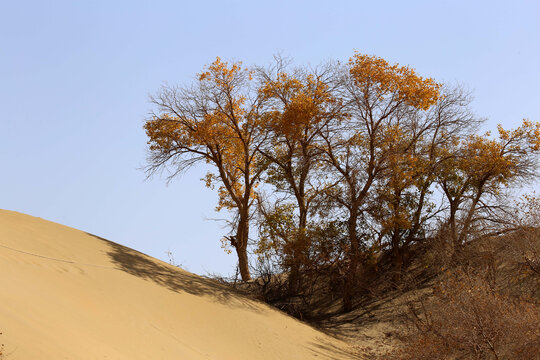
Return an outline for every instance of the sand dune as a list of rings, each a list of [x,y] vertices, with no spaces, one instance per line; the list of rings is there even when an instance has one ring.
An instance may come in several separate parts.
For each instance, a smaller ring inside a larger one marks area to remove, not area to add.
[[[0,343],[4,343],[7,360],[86,359],[217,359],[351,359],[350,350],[347,345],[265,305],[236,294],[210,280],[195,275],[133,250],[84,232],[38,218],[10,211],[0,210],[0,333]]]

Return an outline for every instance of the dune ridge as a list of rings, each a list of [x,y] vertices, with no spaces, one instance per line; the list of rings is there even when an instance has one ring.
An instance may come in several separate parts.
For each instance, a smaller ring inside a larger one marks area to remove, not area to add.
[[[198,276],[126,247],[88,233],[28,215],[0,209],[0,330],[8,360],[59,359],[278,359],[352,359],[352,348],[347,344],[324,334],[264,304],[241,295],[211,280]]]

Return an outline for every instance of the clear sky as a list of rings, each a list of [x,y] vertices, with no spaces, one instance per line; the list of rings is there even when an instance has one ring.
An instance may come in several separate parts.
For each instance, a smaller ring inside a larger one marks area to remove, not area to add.
[[[270,63],[274,54],[279,52],[293,58],[300,64],[317,64],[328,59],[346,60],[357,50],[416,68],[420,75],[433,77],[438,81],[463,84],[474,91],[473,109],[480,117],[487,117],[490,130],[499,122],[508,127],[517,126],[524,117],[540,122],[540,1],[434,1],[292,1],[5,1],[0,1],[0,208],[15,210],[54,221],[99,235],[162,259],[168,249],[188,270],[198,273],[213,272],[227,274],[234,268],[235,256],[224,254],[219,241],[224,232],[219,223],[207,219],[222,216],[213,211],[218,197],[199,182],[205,169],[195,169],[167,186],[160,177],[147,181],[139,168],[145,164],[146,139],[141,125],[151,108],[147,98],[164,82],[186,84],[207,64],[219,56],[227,60],[241,60],[245,65]]]

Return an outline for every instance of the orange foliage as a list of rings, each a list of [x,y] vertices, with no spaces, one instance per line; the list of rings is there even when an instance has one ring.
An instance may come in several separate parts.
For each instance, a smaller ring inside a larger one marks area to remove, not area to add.
[[[206,186],[213,188],[216,183],[220,185],[218,189],[219,200],[217,210],[225,209],[232,210],[238,219],[234,236],[227,238],[238,253],[242,277],[245,281],[250,279],[247,261],[247,250],[250,210],[254,197],[254,191],[261,173],[261,169],[255,169],[258,156],[256,143],[261,139],[255,135],[259,129],[259,117],[256,104],[248,102],[250,83],[253,79],[251,72],[243,68],[240,63],[229,64],[218,58],[198,76],[198,85],[190,88],[175,88],[165,87],[153,101],[161,111],[143,125],[147,133],[150,153],[150,172],[171,163],[175,165],[173,176],[200,161],[213,165],[216,173],[209,173],[203,180]]]
[[[440,85],[430,78],[425,79],[417,75],[414,70],[406,66],[392,65],[382,58],[357,53],[349,60],[350,72],[355,80],[357,86],[363,89],[365,94],[373,95],[377,100],[389,95],[396,95],[398,99],[416,108],[426,110],[434,104],[438,100],[439,96]]]
[[[232,210],[237,235],[225,238],[235,247],[242,246],[246,273],[248,233],[255,203],[259,201],[259,213],[263,219],[259,227],[259,255],[272,251],[290,253],[293,262],[312,255],[310,225],[338,222],[346,234],[343,248],[349,276],[345,281],[353,282],[363,250],[372,246],[390,245],[399,268],[406,247],[435,228],[433,222],[436,216],[444,223],[455,245],[463,244],[470,228],[479,223],[478,208],[489,209],[491,200],[505,187],[536,174],[537,155],[540,150],[540,124],[525,120],[519,128],[512,130],[498,129],[498,138],[474,134],[474,125],[480,122],[468,114],[466,95],[459,91],[442,93],[441,85],[431,78],[420,77],[411,67],[390,64],[382,58],[355,53],[344,67],[329,65],[320,71],[300,67],[289,72],[280,60],[274,69],[252,71],[237,63],[230,64],[218,58],[200,73],[194,86],[182,88],[166,87],[152,100],[159,110],[144,126],[148,137],[150,170],[172,164],[173,176],[200,161],[210,164],[215,168],[202,179],[207,187],[216,188],[219,198],[217,209]],[[262,204],[264,190],[256,193],[258,184],[265,180],[270,204]],[[437,199],[431,195],[438,185],[447,199]]]
[[[238,87],[243,85],[241,81],[247,77],[250,82],[252,78],[248,70],[242,68],[240,63],[235,63],[230,66],[218,58],[199,75],[201,93],[197,94],[200,102],[206,101],[208,106],[204,106],[191,116],[184,116],[179,112],[167,111],[155,116],[152,120],[146,122],[144,127],[147,133],[150,151],[163,152],[185,152],[200,155],[208,162],[217,165],[219,176],[209,175],[204,179],[207,186],[211,186],[215,181],[224,180],[224,184],[219,190],[219,201],[218,210],[222,208],[232,209],[238,205],[244,195],[246,188],[251,188],[253,184],[245,184],[245,177],[253,175],[252,169],[254,152],[250,145],[252,132],[257,118],[246,105],[246,98]]]
[[[274,130],[284,135],[298,140],[309,128],[325,119],[325,108],[336,101],[335,100],[329,90],[328,85],[311,74],[302,80],[292,75],[283,72],[279,72],[275,80],[267,80],[260,89],[259,92],[264,100],[279,99],[282,104],[282,109],[275,105],[269,113],[267,119]]]

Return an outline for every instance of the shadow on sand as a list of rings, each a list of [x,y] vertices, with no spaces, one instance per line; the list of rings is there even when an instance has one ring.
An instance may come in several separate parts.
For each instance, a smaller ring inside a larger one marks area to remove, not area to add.
[[[263,308],[255,306],[256,301],[249,299],[244,295],[214,280],[202,277],[164,263],[161,263],[147,255],[95,235],[88,233],[87,234],[106,243],[110,249],[107,254],[117,268],[129,274],[157,284],[177,293],[186,293],[197,296],[207,296],[221,303],[229,306],[247,308],[260,312],[264,311]]]
[[[177,293],[187,293],[192,295],[209,297],[222,304],[235,308],[247,309],[261,313],[265,312],[264,306],[256,306],[259,301],[250,299],[245,294],[219,283],[214,280],[196,275],[154,259],[147,255],[95,235],[88,233],[87,234],[106,243],[109,249],[106,253],[116,268],[129,274],[157,284]],[[327,341],[321,339],[316,343],[312,343],[307,346],[315,357],[323,359],[353,359],[352,354]]]

